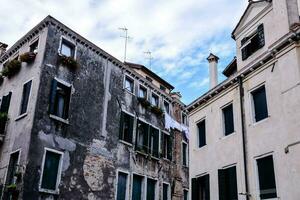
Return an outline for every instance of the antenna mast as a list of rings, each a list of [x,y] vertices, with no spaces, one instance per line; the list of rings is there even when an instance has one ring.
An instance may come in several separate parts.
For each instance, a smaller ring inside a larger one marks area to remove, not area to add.
[[[151,70],[151,66],[153,57],[152,56],[152,52],[148,50],[149,51],[144,52],[144,54],[145,54],[149,57],[147,58],[149,61],[149,67]]]
[[[132,38],[129,36],[128,35],[128,30],[125,26],[124,28],[119,28],[119,30],[122,30],[125,34],[125,36],[120,36],[124,38],[125,38],[125,42],[124,57],[124,62],[126,62],[127,47],[128,40]]]

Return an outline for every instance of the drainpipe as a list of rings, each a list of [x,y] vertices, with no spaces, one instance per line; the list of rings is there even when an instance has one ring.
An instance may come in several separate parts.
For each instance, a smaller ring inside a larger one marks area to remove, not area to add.
[[[244,99],[244,94],[243,81],[242,77],[238,77],[239,90],[240,100],[240,104],[241,120],[242,132],[243,158],[244,166],[245,184],[245,193],[241,194],[246,196],[246,200],[249,200],[250,194],[248,190],[248,176],[247,163],[246,138],[245,120],[245,116]]]

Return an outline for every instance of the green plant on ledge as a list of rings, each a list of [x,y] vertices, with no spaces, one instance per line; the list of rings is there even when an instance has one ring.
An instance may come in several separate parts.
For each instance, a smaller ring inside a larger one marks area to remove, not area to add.
[[[155,114],[159,116],[162,116],[164,112],[162,109],[156,106],[152,106],[151,109],[151,111]]]
[[[36,54],[37,53],[31,52],[27,52],[21,55],[20,56],[20,61],[22,62],[31,63],[35,60]]]
[[[17,60],[11,60],[3,69],[1,73],[3,77],[4,76],[10,78],[19,72],[21,68],[21,62]]]
[[[7,191],[12,192],[12,191],[16,191],[17,189],[17,185],[15,184],[11,184],[6,187]]]
[[[150,107],[151,105],[151,104],[147,99],[142,97],[138,97],[138,100],[141,105],[146,108]]]
[[[0,112],[0,122],[6,122],[8,119],[8,114],[3,112]]]
[[[78,68],[78,64],[76,60],[74,58],[63,55],[59,55],[59,63],[62,64],[62,65],[67,67],[72,70],[76,70]]]

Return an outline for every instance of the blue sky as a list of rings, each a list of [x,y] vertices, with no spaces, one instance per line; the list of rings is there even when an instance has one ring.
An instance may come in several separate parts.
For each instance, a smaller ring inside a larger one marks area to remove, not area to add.
[[[123,61],[124,47],[124,40],[120,37],[123,33],[118,28],[127,26],[129,34],[132,38],[128,44],[127,61],[149,65],[149,61],[143,52],[151,50],[153,59],[151,69],[175,86],[175,91],[181,91],[183,101],[186,105],[208,90],[208,65],[206,58],[211,52],[220,57],[219,66],[219,81],[225,80],[221,72],[235,55],[235,44],[231,37],[231,33],[247,5],[248,0],[127,0],[22,0],[0,0],[0,28],[1,42],[6,43],[10,46],[46,16],[50,14],[106,51]]]

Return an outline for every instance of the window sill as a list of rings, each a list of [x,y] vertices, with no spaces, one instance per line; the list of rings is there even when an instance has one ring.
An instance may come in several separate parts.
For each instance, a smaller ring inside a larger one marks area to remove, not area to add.
[[[218,139],[223,140],[224,140],[228,138],[232,137],[237,134],[236,133],[235,131],[227,135],[222,135],[224,136]]]
[[[172,161],[166,158],[162,158],[163,160],[164,161],[169,163],[173,162]]]
[[[119,139],[119,142],[125,145],[132,147],[133,145],[130,143],[123,140]]]
[[[21,119],[26,117],[28,115],[27,111],[26,113],[24,113],[20,115],[16,118],[15,117],[15,121],[21,120]]]
[[[194,150],[195,151],[202,151],[206,149],[208,145],[207,144],[201,147],[197,146]]]
[[[136,153],[144,156],[147,157],[150,155],[148,154],[138,150],[136,150]]]
[[[51,190],[47,189],[39,188],[39,192],[45,193],[58,195],[59,194],[59,190],[58,189],[56,190]]]
[[[49,117],[60,122],[64,123],[69,125],[69,120],[64,119],[54,115],[50,114]]]
[[[253,122],[252,126],[256,126],[269,120],[270,118],[270,116],[267,117],[259,121],[255,122]],[[250,126],[251,126],[251,125],[250,124]]]
[[[123,88],[124,91],[134,96],[135,96],[135,94],[127,89],[125,88]]]

